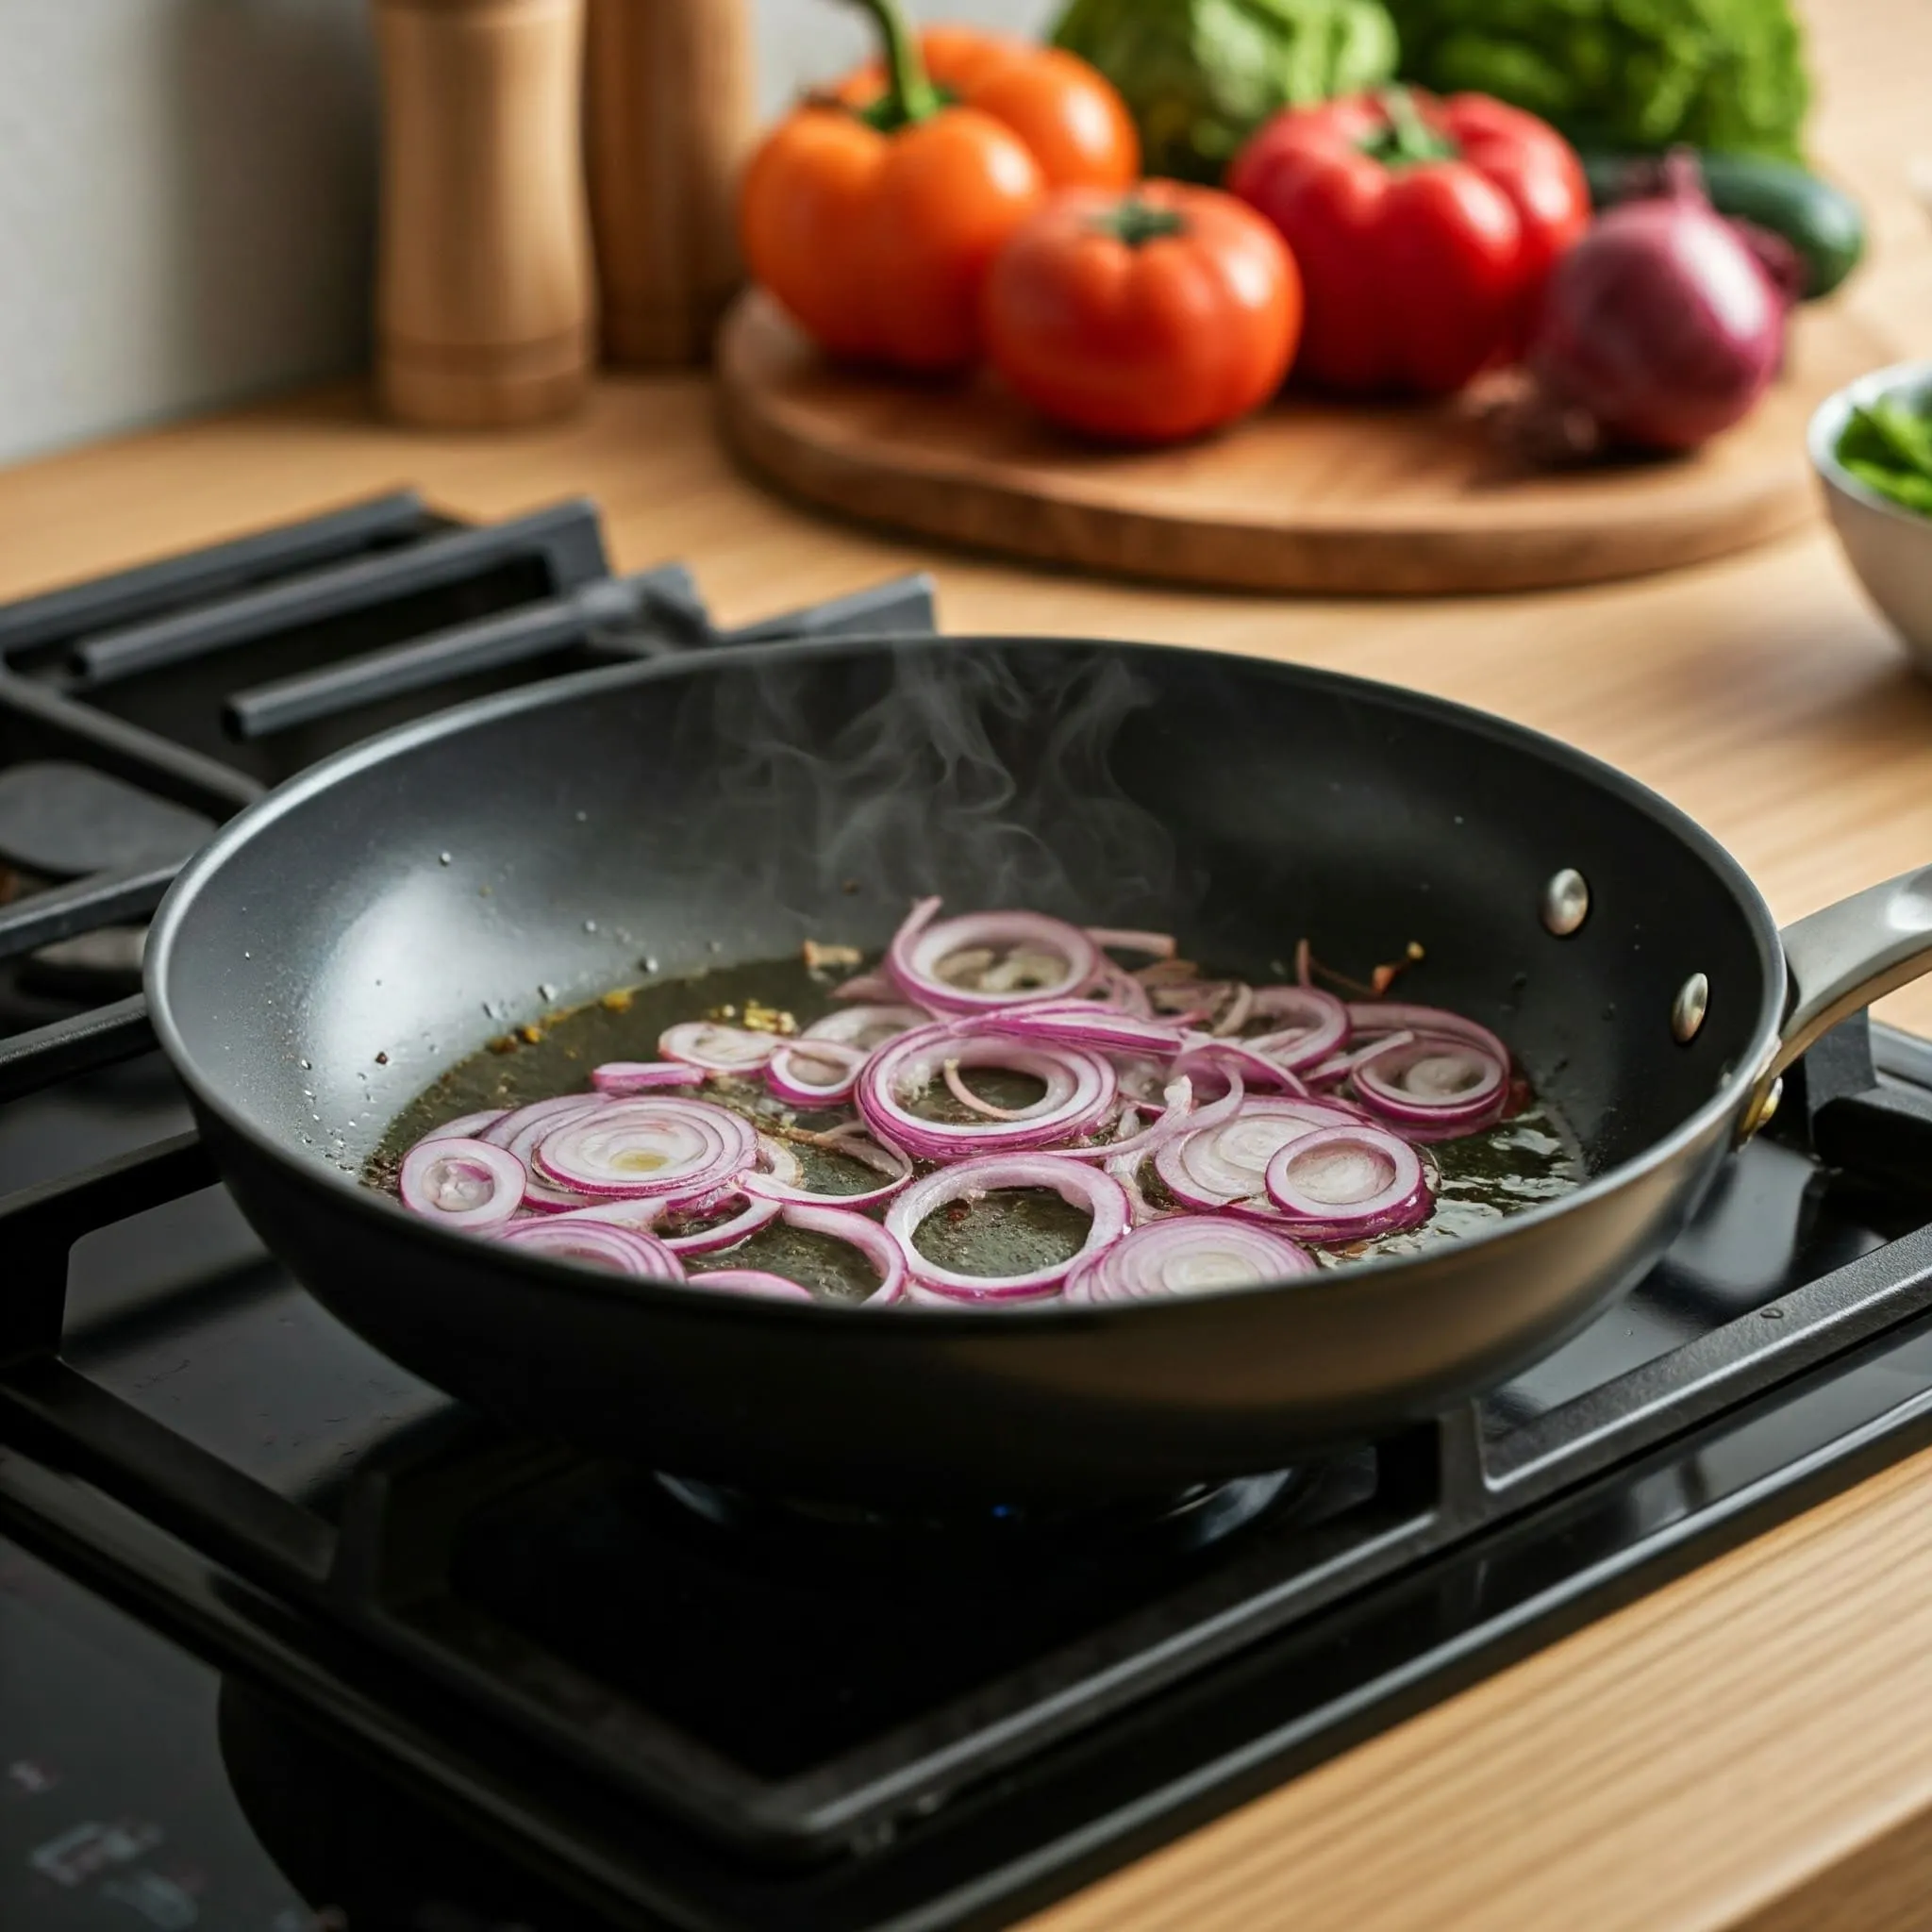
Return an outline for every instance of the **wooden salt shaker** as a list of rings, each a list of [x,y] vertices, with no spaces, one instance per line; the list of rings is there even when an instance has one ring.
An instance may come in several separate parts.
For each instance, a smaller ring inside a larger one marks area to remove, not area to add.
[[[736,243],[736,179],[754,124],[752,43],[745,0],[590,0],[586,88],[586,149],[601,302],[601,337],[608,360],[644,367],[705,359],[717,322],[741,276]]]
[[[594,362],[594,289],[581,160],[582,0],[373,0],[383,87],[383,154],[376,306],[377,384],[383,408],[400,421],[436,427],[496,427],[534,422],[564,413],[582,398]]]

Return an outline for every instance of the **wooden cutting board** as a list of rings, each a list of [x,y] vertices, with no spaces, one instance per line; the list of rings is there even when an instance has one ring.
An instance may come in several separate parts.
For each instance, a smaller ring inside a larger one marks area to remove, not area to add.
[[[1421,594],[1571,585],[1640,575],[1716,557],[1779,536],[1816,513],[1804,431],[1815,403],[1853,376],[1896,358],[1867,323],[1827,304],[1799,313],[1785,375],[1748,421],[1695,456],[1539,474],[1499,452],[1467,404],[1346,406],[1294,397],[1213,440],[1162,451],[1121,452],[1081,441],[1042,424],[988,376],[943,384],[855,373],[829,365],[759,291],[741,296],[720,330],[717,362],[723,425],[751,469],[800,499],[873,523],[994,551],[1123,575],[1261,591]]]

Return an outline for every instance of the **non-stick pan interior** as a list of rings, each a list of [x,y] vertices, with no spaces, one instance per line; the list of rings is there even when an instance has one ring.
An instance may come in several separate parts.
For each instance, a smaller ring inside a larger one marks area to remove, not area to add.
[[[308,1158],[354,1173],[397,1110],[439,1072],[518,1021],[641,976],[793,952],[805,937],[880,945],[916,894],[940,891],[958,908],[1021,904],[1081,921],[1177,929],[1195,958],[1279,977],[1305,935],[1322,958],[1358,974],[1417,941],[1425,956],[1401,983],[1404,995],[1457,1008],[1495,1026],[1569,1121],[1599,1172],[1668,1132],[1764,1037],[1778,993],[1773,933],[1751,890],[1712,843],[1637,788],[1557,746],[1424,699],[1272,664],[1193,652],[1053,641],[947,640],[725,651],[525,693],[409,728],[308,774],[226,834],[178,887],[158,971],[181,1047],[221,1106]],[[1588,881],[1590,916],[1573,937],[1554,937],[1541,918],[1546,882],[1566,867]],[[1671,1002],[1691,973],[1709,978],[1709,1020],[1688,1045],[1672,1037]]]

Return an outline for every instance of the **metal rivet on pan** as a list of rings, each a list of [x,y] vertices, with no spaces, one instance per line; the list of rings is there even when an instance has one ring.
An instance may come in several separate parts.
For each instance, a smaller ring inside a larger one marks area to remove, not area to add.
[[[1700,1030],[1707,1012],[1709,989],[1707,977],[1703,973],[1693,973],[1681,986],[1673,1003],[1671,1013],[1671,1024],[1674,1037],[1681,1044],[1690,1042]]]
[[[1749,1124],[1748,1133],[1755,1134],[1768,1124],[1775,1114],[1781,1100],[1784,1083],[1781,1076],[1772,1082]]]
[[[1566,867],[1555,874],[1544,887],[1541,913],[1542,922],[1552,935],[1567,938],[1576,932],[1585,921],[1590,908],[1590,891],[1587,882],[1578,871]]]

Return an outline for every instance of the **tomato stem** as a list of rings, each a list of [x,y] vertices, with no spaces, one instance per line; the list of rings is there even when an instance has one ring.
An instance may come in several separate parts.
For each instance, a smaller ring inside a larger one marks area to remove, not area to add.
[[[1187,225],[1184,216],[1176,209],[1161,207],[1130,192],[1108,208],[1095,216],[1092,226],[1135,249],[1153,240],[1183,233]]]
[[[942,96],[927,75],[916,39],[897,0],[855,0],[873,20],[881,43],[886,71],[886,87],[883,95],[865,117],[886,132],[927,118],[944,104]]]

